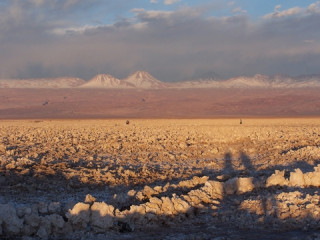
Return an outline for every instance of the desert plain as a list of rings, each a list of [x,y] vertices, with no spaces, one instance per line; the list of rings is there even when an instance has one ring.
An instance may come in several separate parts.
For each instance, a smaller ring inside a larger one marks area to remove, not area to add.
[[[74,120],[45,119],[0,120],[0,237],[6,239],[229,239],[320,239],[320,119],[316,117],[287,118],[242,118],[242,125],[239,118],[203,119],[133,119],[127,124],[126,119]]]

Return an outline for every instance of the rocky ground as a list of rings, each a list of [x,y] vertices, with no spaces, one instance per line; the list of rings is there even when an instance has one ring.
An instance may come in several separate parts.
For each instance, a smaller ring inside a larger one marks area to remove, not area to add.
[[[194,239],[320,239],[320,118],[299,118],[295,119],[243,119],[241,125],[239,119],[187,120],[131,120],[128,125],[125,120],[1,120],[0,125],[0,238],[9,239]]]

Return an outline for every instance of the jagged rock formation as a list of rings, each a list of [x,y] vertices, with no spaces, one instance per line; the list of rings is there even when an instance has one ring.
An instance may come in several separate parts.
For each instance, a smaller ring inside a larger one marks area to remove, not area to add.
[[[257,187],[260,192],[266,191],[268,187],[279,184],[283,187],[282,173],[278,182],[275,181],[275,174],[268,178],[265,186],[261,185],[258,180],[252,177],[248,178],[236,177],[224,182],[208,180],[209,176],[198,177],[176,184],[168,184],[164,186],[146,187],[141,192],[131,193],[135,190],[130,190],[127,195],[143,200],[138,196],[145,195],[144,202],[138,205],[131,204],[128,210],[122,210],[106,203],[93,201],[89,203],[79,202],[65,212],[61,212],[59,208],[50,208],[54,203],[46,203],[42,202],[29,206],[23,206],[16,208],[10,204],[0,204],[0,235],[13,237],[21,235],[28,236],[35,235],[42,239],[54,236],[61,236],[67,234],[71,236],[77,232],[87,232],[89,226],[93,233],[103,233],[117,230],[130,232],[136,230],[140,231],[149,227],[160,226],[164,224],[173,225],[189,218],[196,218],[197,213],[211,213],[214,217],[211,221],[215,223],[220,221],[229,222],[240,228],[254,229],[259,228],[259,218],[268,218],[269,223],[279,224],[280,220],[293,219],[295,224],[289,221],[282,223],[288,229],[294,228],[308,220],[308,227],[317,227],[320,217],[319,194],[304,196],[299,192],[282,193],[271,196],[262,196],[256,199],[243,199],[243,193],[249,194]],[[307,186],[302,178],[313,174],[313,179],[308,182],[308,186],[319,187],[320,173],[320,166],[314,167],[315,171],[303,174],[299,168],[290,173],[290,180],[284,185],[302,187]],[[231,196],[236,199],[242,199],[237,209],[231,211],[219,212],[219,206],[224,199]],[[177,194],[180,188],[193,189],[184,194]],[[298,173],[301,177],[301,181],[292,176]],[[87,195],[86,199],[93,197]],[[276,175],[280,174],[277,170]],[[161,193],[165,195],[160,197]]]

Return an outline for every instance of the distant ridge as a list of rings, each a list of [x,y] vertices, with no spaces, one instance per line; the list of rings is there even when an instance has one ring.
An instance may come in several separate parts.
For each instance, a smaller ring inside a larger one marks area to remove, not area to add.
[[[271,76],[257,74],[252,77],[241,76],[239,77],[231,78],[227,80],[202,79],[196,80],[173,83],[168,84],[168,88],[258,88],[256,89],[263,88],[307,88],[320,87],[320,76],[318,75],[300,77],[295,78],[286,76],[279,75]]]
[[[246,76],[242,76],[231,78],[227,80],[206,79],[202,79],[187,81],[165,83],[155,78],[149,73],[145,71],[138,71],[121,80],[109,74],[98,74],[87,82],[81,79],[69,77],[55,78],[29,79],[10,79],[0,80],[0,88],[83,88],[120,89],[163,89],[167,88],[174,89],[210,88],[252,88],[256,89],[275,88],[320,88],[320,75],[306,75],[298,77],[292,77],[284,75],[278,75],[270,76],[258,74],[250,77]]]
[[[66,77],[63,77],[59,78],[51,78],[29,79],[8,79],[0,80],[0,88],[72,88],[76,87],[85,83],[86,82],[82,79],[78,78]]]

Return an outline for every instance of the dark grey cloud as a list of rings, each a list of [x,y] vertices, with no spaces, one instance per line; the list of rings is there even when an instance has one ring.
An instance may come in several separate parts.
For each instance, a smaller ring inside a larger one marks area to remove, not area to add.
[[[139,69],[148,71],[161,80],[170,81],[186,80],[204,76],[219,76],[226,78],[239,75],[268,74],[281,74],[297,75],[313,73],[319,73],[320,53],[320,34],[318,27],[320,16],[318,5],[272,13],[257,20],[251,20],[244,11],[239,15],[224,17],[208,17],[207,9],[200,6],[199,8],[182,7],[175,11],[152,11],[134,7],[132,2],[132,16],[123,16],[125,1],[118,1],[117,6],[114,1],[85,0],[51,1],[39,0],[11,1],[4,1],[6,5],[0,11],[0,78],[21,77],[54,77],[63,75],[81,77],[87,79],[98,73],[109,73],[121,78]],[[98,21],[105,13],[105,17],[117,7],[119,11],[112,23],[104,24]],[[87,10],[94,15],[85,14]]]

